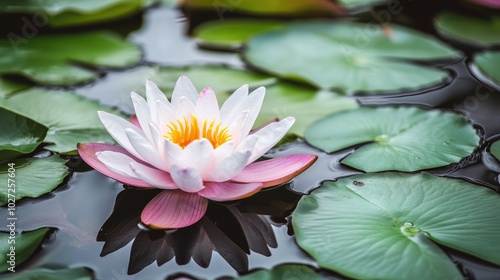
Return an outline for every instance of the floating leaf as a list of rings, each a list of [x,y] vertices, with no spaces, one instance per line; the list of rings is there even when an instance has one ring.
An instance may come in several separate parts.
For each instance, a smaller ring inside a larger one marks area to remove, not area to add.
[[[285,24],[281,21],[271,20],[259,20],[230,19],[223,21],[212,21],[204,23],[196,28],[194,31],[194,35],[199,41],[200,45],[207,48],[227,50],[237,50],[241,48],[246,40],[257,34],[273,29],[281,27]]]
[[[36,250],[39,247],[50,228],[41,228],[36,230],[28,232],[25,232],[19,235],[15,234],[15,243],[8,240],[14,240],[11,237],[11,232],[0,232],[0,272],[10,271],[8,273],[16,272],[17,267],[13,267],[14,271],[10,270],[11,265],[9,264],[10,258],[9,253],[10,255],[12,251],[11,246],[15,247],[14,253],[15,255],[14,260],[15,258],[14,266],[18,266],[29,258]]]
[[[0,98],[4,98],[10,95],[19,91],[24,90],[30,87],[29,85],[24,84],[17,82],[11,81],[7,79],[0,77]]]
[[[349,94],[362,92],[368,94],[415,90],[436,86],[449,78],[449,74],[444,70],[433,67],[415,64],[404,60],[419,61],[453,59],[458,57],[459,53],[430,36],[408,28],[392,24],[383,28],[377,24],[344,22],[317,22],[291,24],[284,28],[259,34],[250,39],[244,52],[244,57],[253,65],[263,70],[281,77],[308,83],[323,88],[338,88]],[[370,32],[366,32],[368,25]]]
[[[500,64],[500,51],[486,51],[478,54],[474,57],[474,63],[478,70],[490,80],[495,84],[500,86],[500,67],[498,67]]]
[[[0,135],[0,161],[17,156],[17,155],[30,153],[35,150],[38,145],[41,144],[45,137],[48,129],[44,126],[32,120],[4,109],[0,107],[0,127],[2,131]]]
[[[305,138],[310,144],[327,152],[331,152],[361,144],[365,144],[342,160],[343,164],[368,172],[375,172],[388,170],[411,171],[438,167],[458,162],[464,157],[470,155],[479,143],[479,138],[474,129],[463,116],[438,110],[425,110],[415,107],[385,107],[373,108],[365,107],[354,110],[335,113],[311,125],[305,134]]]
[[[500,140],[496,140],[490,147],[490,151],[493,156],[500,162]]]
[[[90,24],[114,20],[131,15],[138,12],[153,1],[149,0],[116,0],[94,1],[77,0],[67,1],[47,1],[42,3],[36,0],[17,1],[15,0],[5,0],[0,3],[0,12],[5,13],[30,13],[35,14],[31,23],[35,28],[39,28],[47,23],[54,27],[63,27]]]
[[[0,189],[0,206],[7,204],[15,196],[15,202],[25,197],[36,198],[50,192],[62,183],[65,177],[69,174],[65,164],[67,161],[55,155],[44,158],[38,158],[18,159],[12,160],[7,163],[0,164],[0,180],[6,184],[13,184],[14,188],[7,188]],[[10,167],[9,164],[14,164],[15,172],[8,172]],[[8,190],[13,189],[14,192]]]
[[[472,17],[450,12],[444,12],[439,14],[435,20],[435,25],[438,32],[444,36],[467,44],[483,46],[487,47],[500,44],[500,16],[489,15],[484,15],[480,17]]]
[[[285,264],[287,265],[282,265],[272,269],[273,270],[259,270],[255,272],[236,278],[238,280],[263,280],[284,279],[323,280],[325,278],[314,272],[314,270],[306,266],[297,264]]]
[[[76,151],[76,144],[80,142],[94,142],[114,143],[112,139],[104,129],[97,115],[97,111],[106,111],[120,114],[109,108],[83,98],[76,96],[69,92],[64,92],[48,91],[40,89],[32,89],[15,95],[9,98],[0,100],[0,106],[35,120],[48,127],[49,129],[45,142],[54,144],[47,147],[49,150],[62,153],[70,153]]]
[[[93,276],[92,272],[86,268],[78,268],[58,269],[56,270],[44,268],[37,268],[24,271],[6,275],[3,279],[8,280],[24,280],[28,279],[59,280],[69,280],[67,279],[76,280],[92,280]]]
[[[383,4],[387,2],[386,0],[339,0],[338,2],[343,6],[349,9],[354,9],[364,7],[368,7]]]
[[[492,190],[460,180],[438,177],[425,173],[408,175],[399,173],[384,173],[380,174],[368,174],[350,177],[334,182],[328,182],[308,196],[304,196],[299,203],[292,219],[294,230],[298,244],[324,267],[353,278],[369,279],[462,279],[459,271],[447,256],[434,242],[475,256],[495,264],[500,265],[500,243],[494,242],[500,230],[500,222],[497,211],[500,201],[500,197]]]
[[[72,65],[70,61],[96,66],[109,67],[123,67],[132,65],[138,62],[142,56],[138,47],[125,41],[120,37],[112,33],[104,32],[81,33],[58,35],[39,35],[30,39],[28,44],[27,39],[9,34],[7,39],[0,39],[0,51],[2,55],[0,62],[0,74],[17,74],[42,84],[67,86],[87,82],[97,77],[97,73]]]

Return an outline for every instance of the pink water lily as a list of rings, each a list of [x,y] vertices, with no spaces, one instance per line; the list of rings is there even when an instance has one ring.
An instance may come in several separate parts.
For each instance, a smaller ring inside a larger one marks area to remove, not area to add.
[[[144,209],[141,216],[143,223],[154,228],[179,228],[189,226],[202,218],[207,208],[208,200],[219,201],[229,201],[249,197],[263,188],[286,182],[306,169],[317,159],[315,155],[299,154],[254,162],[275,145],[288,131],[294,122],[294,117],[288,117],[280,121],[271,122],[255,131],[251,131],[264,100],[265,90],[262,86],[248,95],[248,85],[242,86],[231,95],[219,110],[216,96],[212,89],[204,88],[199,95],[189,79],[183,76],[177,80],[170,102],[152,81],[146,81],[146,100],[134,92],[131,95],[136,115],[130,122],[115,115],[104,112],[97,112],[106,129],[121,147],[98,143],[78,144],[78,151],[83,160],[98,171],[125,184],[143,188],[154,188],[163,189]]]

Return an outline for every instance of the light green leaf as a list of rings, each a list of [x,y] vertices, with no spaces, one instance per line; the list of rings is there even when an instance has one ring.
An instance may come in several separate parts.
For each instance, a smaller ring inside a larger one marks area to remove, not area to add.
[[[7,255],[11,253],[11,246],[15,246],[15,263],[16,267],[14,268],[15,272],[18,266],[28,259],[35,251],[39,247],[50,228],[41,228],[36,230],[28,232],[21,233],[20,235],[15,235],[15,244],[8,241],[13,239],[11,237],[10,232],[0,232],[0,272],[8,271],[10,264],[7,262],[10,261],[10,256]],[[13,273],[10,270],[9,273]]]
[[[33,152],[44,139],[48,129],[44,126],[32,120],[4,109],[0,107],[0,127],[2,131],[0,135],[0,162],[19,155]]]
[[[373,108],[365,107],[354,110],[335,113],[311,125],[305,134],[305,138],[310,144],[327,152],[332,152],[356,145],[364,144],[341,161],[342,163],[367,172],[374,172],[390,170],[411,171],[438,167],[458,162],[464,157],[470,155],[479,143],[479,137],[474,129],[463,116],[438,110],[425,110],[415,107],[385,107]]]
[[[262,32],[282,27],[285,24],[281,21],[271,20],[256,20],[234,19],[229,19],[224,21],[212,21],[204,23],[197,27],[193,32],[194,36],[199,40],[199,45],[206,48],[228,50],[237,50],[241,48],[244,42],[253,36]]]
[[[490,147],[490,152],[500,163],[500,140],[496,140]]]
[[[56,155],[40,158],[16,159],[0,164],[0,181],[6,183],[13,184],[13,188],[4,188],[0,189],[0,206],[7,204],[14,195],[16,201],[25,197],[36,198],[50,192],[62,183],[64,179],[69,173],[65,164],[68,161],[63,159]],[[14,164],[15,172],[8,172],[10,166],[7,164]],[[8,191],[12,189],[15,191]]]
[[[500,51],[484,51],[474,56],[474,64],[483,75],[484,75],[495,84],[500,86]]]
[[[44,268],[37,268],[30,270],[8,274],[3,278],[6,280],[27,280],[25,279],[33,280],[37,279],[44,280],[93,280],[92,272],[86,268],[78,268],[58,269],[56,270]]]
[[[435,24],[437,31],[444,36],[464,43],[486,47],[500,44],[500,16],[490,15],[483,15],[480,17],[473,17],[450,12],[443,12],[436,17]]]
[[[19,91],[24,90],[30,87],[29,85],[24,84],[17,82],[12,81],[5,78],[0,77],[0,98],[4,98],[9,96]]]
[[[459,57],[459,53],[430,36],[411,29],[393,24],[384,28],[376,24],[345,22],[326,22],[316,21],[292,24],[284,28],[259,34],[250,39],[244,52],[245,59],[258,68],[281,77],[311,84],[321,88],[334,88],[342,90],[348,94],[359,93],[371,94],[396,92],[422,89],[438,85],[450,77],[447,71],[433,67],[415,64],[405,60],[422,61],[449,59],[455,59]]]
[[[435,243],[467,253],[499,265],[500,261],[500,243],[494,242],[500,230],[500,221],[497,214],[500,197],[492,190],[460,180],[438,177],[425,173],[408,175],[400,173],[363,174],[343,179],[336,182],[328,182],[308,196],[302,197],[293,215],[292,221],[298,244],[324,267],[353,278],[370,279],[459,279],[463,278],[453,263]]]
[[[272,269],[273,270],[261,270],[236,278],[238,280],[270,280],[281,279],[312,280],[321,280],[325,279],[325,278],[316,273],[312,269],[308,267],[303,265],[293,264],[285,264],[287,265],[282,265]]]
[[[48,91],[40,89],[34,89],[19,93],[9,98],[0,100],[0,106],[24,116],[36,120],[49,128],[46,140],[47,143],[54,142],[54,145],[47,146],[49,150],[62,153],[70,153],[76,151],[76,144],[80,142],[95,142],[114,143],[111,137],[104,129],[97,115],[97,111],[106,111],[121,115],[121,114],[107,107],[98,104],[94,102],[77,96],[69,92],[64,92]],[[88,134],[82,132],[88,130]]]
[[[0,74],[18,74],[41,84],[65,86],[88,82],[97,77],[96,73],[71,64],[70,61],[96,66],[109,67],[125,67],[137,63],[141,57],[140,49],[136,46],[125,41],[115,34],[106,32],[90,32],[59,35],[39,35],[30,39],[28,43],[26,38],[14,38],[0,39],[0,52],[3,56],[0,60]]]

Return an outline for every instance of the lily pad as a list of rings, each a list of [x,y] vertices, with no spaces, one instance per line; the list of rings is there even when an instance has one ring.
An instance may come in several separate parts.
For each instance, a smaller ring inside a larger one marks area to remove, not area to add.
[[[255,66],[265,71],[284,78],[308,83],[321,88],[337,88],[349,94],[360,93],[370,94],[420,90],[441,84],[450,77],[447,71],[434,67],[413,63],[417,61],[423,62],[435,60],[456,59],[461,55],[443,43],[428,35],[405,27],[393,24],[383,27],[375,24],[346,22],[326,22],[317,21],[292,24],[284,28],[259,34],[250,39],[244,52],[245,59]]]
[[[4,98],[9,96],[19,91],[21,91],[29,88],[31,86],[22,83],[11,81],[7,79],[0,77],[0,98]]]
[[[282,27],[285,24],[281,21],[271,20],[256,20],[234,19],[230,19],[223,21],[212,21],[204,23],[196,28],[193,33],[195,37],[199,40],[198,44],[203,47],[212,49],[233,50],[237,50],[241,48],[246,40],[257,34],[270,30]]]
[[[339,0],[338,2],[343,6],[349,9],[355,9],[359,8],[366,7],[374,6],[383,4],[387,2],[386,0]]]
[[[478,145],[480,139],[472,125],[461,115],[437,110],[425,110],[415,107],[380,107],[376,108],[364,107],[359,109],[335,113],[311,125],[305,134],[306,140],[312,145],[327,152],[331,152],[362,144],[362,146],[342,160],[343,164],[368,172],[374,172],[391,170],[410,171],[439,167],[458,162],[463,158],[471,154]]]
[[[500,140],[496,140],[490,147],[490,151],[493,156],[500,162]]]
[[[117,35],[109,32],[90,32],[86,33],[51,35],[39,35],[28,40],[12,33],[5,39],[0,39],[0,51],[2,55],[0,62],[0,74],[15,74],[23,76],[33,81],[42,84],[67,86],[87,82],[97,77],[98,73],[70,64],[73,62],[102,67],[124,67],[136,64],[141,59],[141,53],[138,47],[125,41]]]
[[[282,265],[272,269],[273,270],[259,270],[255,272],[236,278],[238,280],[262,280],[285,279],[294,279],[321,280],[326,279],[313,271],[314,270],[306,266],[297,264],[285,264],[287,265]]]
[[[435,27],[440,34],[444,36],[467,44],[488,47],[500,44],[500,16],[490,15],[484,15],[480,17],[473,17],[450,12],[443,12],[436,17],[435,22]]]
[[[121,115],[118,112],[89,100],[77,96],[69,92],[64,92],[50,91],[39,89],[33,89],[16,94],[9,98],[0,100],[0,106],[24,116],[36,120],[50,129],[44,142],[54,144],[46,147],[49,150],[61,153],[74,153],[76,149],[76,144],[80,142],[101,142],[113,144],[114,142],[102,125],[97,115],[97,111],[106,111]]]
[[[144,7],[153,2],[152,0],[99,0],[89,1],[83,0],[61,1],[46,1],[42,3],[37,0],[27,0],[23,1],[9,0],[5,0],[0,3],[0,13],[30,13],[34,14],[32,23],[34,26],[41,27],[47,23],[54,27],[63,27],[90,24],[114,20],[131,15],[138,12]]]
[[[500,197],[492,190],[460,180],[439,177],[426,173],[408,175],[400,173],[383,173],[381,174],[367,174],[345,178],[335,182],[328,182],[308,196],[303,196],[293,215],[292,223],[298,244],[324,267],[338,272],[349,277],[360,279],[457,279],[463,278],[453,263],[435,243],[464,252],[498,265],[500,264],[500,243],[494,242],[500,230],[500,221],[497,214]]]
[[[14,197],[16,201],[26,197],[32,198],[36,198],[50,192],[62,183],[64,179],[69,173],[65,164],[67,161],[56,155],[43,158],[36,158],[18,159],[12,160],[7,163],[0,164],[0,180],[13,185],[13,188],[7,188],[0,189],[0,206],[7,204]],[[13,163],[15,172],[7,172]],[[8,190],[13,189],[13,192]]]
[[[476,55],[474,58],[474,64],[483,75],[484,75],[496,85],[500,86],[500,51],[486,51]]]
[[[44,126],[32,120],[4,109],[0,107],[0,127],[2,128],[2,132],[0,135],[0,162],[7,159],[23,154],[31,153],[41,144],[45,137],[48,129]]]
[[[1,253],[0,272],[10,271],[8,273],[16,272],[16,267],[11,271],[8,269],[12,266],[7,262],[10,261],[10,256],[7,255],[11,253],[11,246],[15,246],[15,266],[18,266],[28,259],[38,248],[47,234],[50,228],[41,228],[36,230],[28,232],[21,233],[20,235],[15,234],[15,239],[11,238],[11,232],[0,232],[0,255]],[[15,240],[15,244],[11,241],[8,240]]]
[[[38,268],[29,270],[6,275],[4,278],[6,280],[21,280],[32,279],[55,280],[69,280],[67,279],[76,280],[92,280],[93,276],[92,272],[86,268],[77,268],[59,269],[55,270],[46,268]]]

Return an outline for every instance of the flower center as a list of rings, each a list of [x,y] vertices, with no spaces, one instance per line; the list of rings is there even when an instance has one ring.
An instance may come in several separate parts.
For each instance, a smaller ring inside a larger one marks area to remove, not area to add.
[[[193,114],[190,119],[185,117],[176,121],[172,121],[167,125],[170,130],[164,137],[173,143],[177,144],[183,149],[195,140],[206,138],[212,145],[215,148],[231,140],[232,137],[227,126],[222,126],[222,122],[217,122],[215,119],[209,122],[209,119],[204,119],[202,127],[195,116]]]

